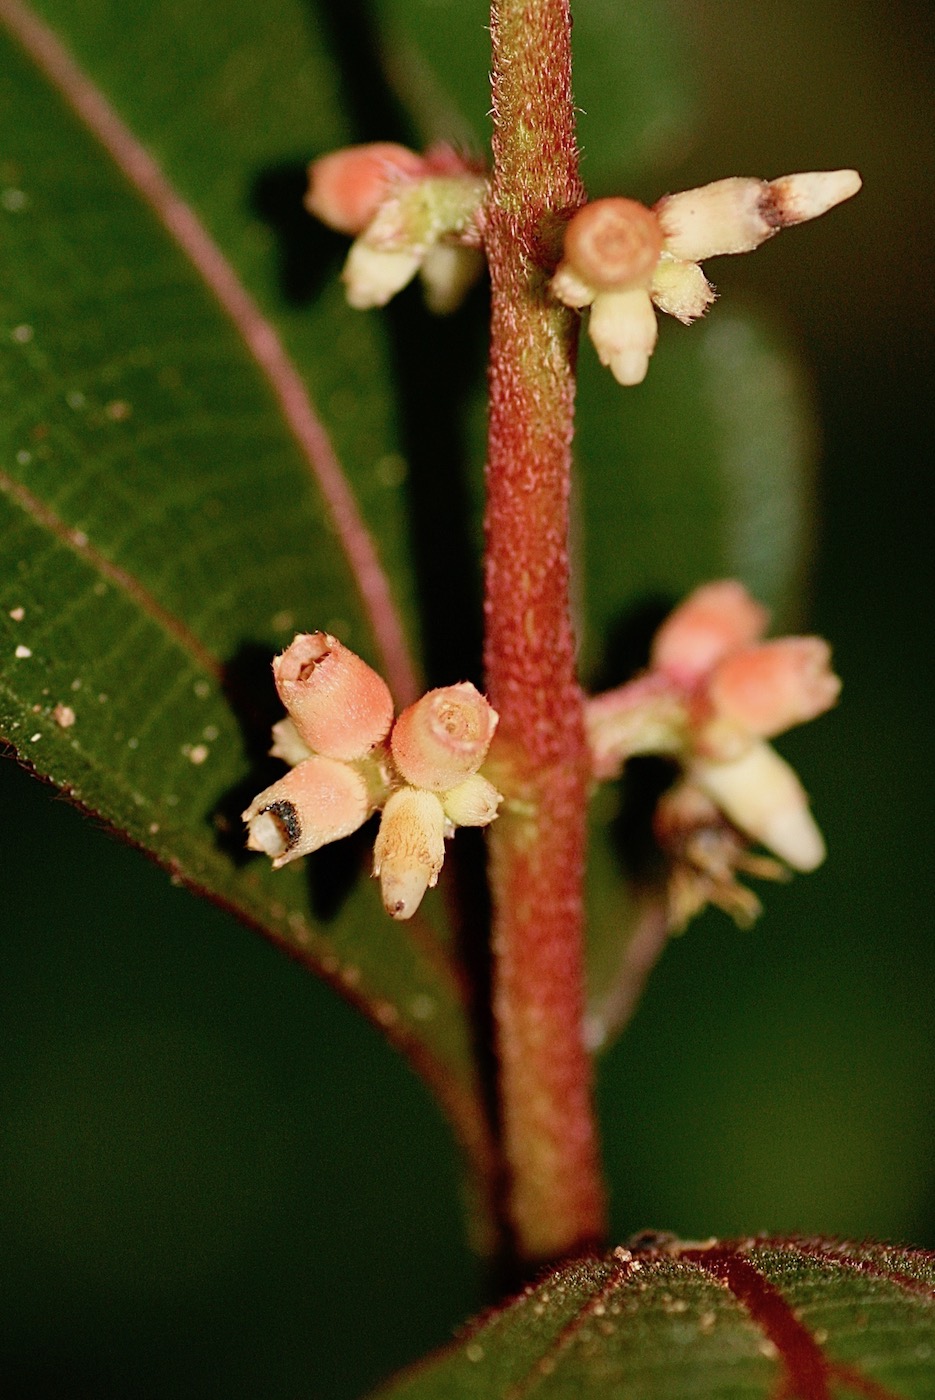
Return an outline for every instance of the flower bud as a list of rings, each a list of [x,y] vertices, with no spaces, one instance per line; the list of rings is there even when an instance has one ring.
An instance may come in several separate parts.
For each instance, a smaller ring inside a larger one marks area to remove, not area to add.
[[[838,698],[842,683],[830,668],[830,647],[818,637],[788,637],[746,648],[722,660],[711,678],[708,688],[709,699],[717,714],[761,737],[772,737],[795,725],[809,721],[828,710]]]
[[[783,228],[821,215],[859,190],[862,181],[854,170],[794,174],[770,182],[744,177],[733,177],[663,198],[655,207],[663,232],[665,249],[676,258],[696,263],[715,255],[751,251]]]
[[[768,187],[765,182],[754,178],[730,177],[700,187],[664,197],[655,207],[664,234],[666,250],[678,259],[697,263],[713,255],[751,251],[776,232],[779,224],[770,222],[762,207]]]
[[[715,300],[716,293],[697,263],[664,258],[657,265],[650,288],[651,299],[657,308],[687,324],[700,317]]]
[[[272,859],[274,868],[278,868],[327,844],[351,834],[366,820],[371,808],[364,779],[355,769],[334,759],[315,755],[299,764],[257,796],[242,815],[249,828],[248,849],[266,852]]]
[[[442,795],[444,813],[453,826],[483,827],[490,824],[496,817],[502,796],[492,783],[476,772],[460,784]]]
[[[288,716],[273,725],[272,730],[273,745],[269,751],[271,757],[280,759],[291,767],[313,756],[312,751],[301,738],[292,719]]]
[[[273,673],[279,696],[291,716],[300,738],[315,752],[335,759],[352,760],[365,756],[386,736],[392,723],[393,703],[389,690],[382,678],[358,656],[328,633],[298,634],[287,650],[273,660]]]
[[[345,287],[348,304],[354,309],[365,310],[383,306],[410,282],[419,269],[422,258],[419,252],[387,250],[376,248],[359,238],[351,247],[341,275]]]
[[[309,167],[309,188],[304,201],[307,210],[336,231],[356,237],[370,223],[396,183],[402,180],[419,178],[424,172],[424,158],[396,143],[380,142],[345,148],[329,154],[313,162]]]
[[[628,198],[607,198],[592,202],[579,209],[568,224],[565,232],[563,261],[576,277],[596,290],[622,290],[647,286],[662,250],[662,232],[656,215],[644,205]]]
[[[754,743],[740,758],[726,762],[694,762],[689,776],[739,829],[772,851],[793,868],[805,872],[816,869],[826,857],[824,841],[809,809],[807,796],[792,768],[765,742]]]
[[[416,912],[427,889],[435,886],[444,860],[445,813],[440,798],[433,793],[410,787],[395,790],[385,805],[375,846],[373,872],[380,880],[384,908],[394,919],[408,919]]]
[[[627,386],[639,384],[645,378],[658,335],[657,321],[649,293],[643,289],[599,293],[591,307],[588,331],[602,364],[608,366],[619,384]]]
[[[427,252],[422,262],[420,273],[427,307],[433,314],[447,315],[459,308],[469,290],[480,277],[484,267],[484,256],[478,249],[462,247],[452,244],[439,243]]]
[[[718,662],[731,653],[754,642],[762,633],[768,621],[768,612],[752,599],[742,584],[734,580],[723,580],[698,587],[663,623],[654,640],[651,656],[652,668],[669,674],[672,679],[683,685],[692,685],[709,673]]]
[[[436,792],[447,792],[477,771],[487,754],[498,722],[498,715],[471,683],[465,682],[428,692],[401,714],[393,729],[391,743],[393,759],[400,773],[409,784]]]

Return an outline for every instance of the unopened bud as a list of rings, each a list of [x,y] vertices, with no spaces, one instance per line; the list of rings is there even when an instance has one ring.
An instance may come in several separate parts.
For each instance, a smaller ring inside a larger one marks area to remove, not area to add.
[[[717,714],[761,737],[772,737],[795,725],[809,721],[828,710],[838,698],[842,684],[830,667],[830,647],[818,637],[788,637],[746,648],[722,661],[713,674],[708,689],[709,699]]]
[[[823,862],[826,853],[823,839],[810,811],[806,794],[794,771],[766,742],[757,742],[740,757],[728,762],[695,762],[689,775],[738,828],[772,851],[793,868],[805,872],[813,870]]]
[[[273,660],[273,671],[277,690],[294,723],[299,736],[316,753],[343,760],[359,759],[370,752],[389,732],[393,714],[393,702],[387,685],[375,671],[333,636],[323,632],[298,635],[286,651]]]
[[[334,759],[315,755],[299,764],[257,796],[242,815],[249,828],[248,849],[266,852],[276,869],[358,829],[371,811],[365,780],[355,769]]]
[[[314,161],[309,167],[309,188],[304,201],[307,210],[336,231],[355,236],[362,232],[371,221],[396,184],[403,180],[419,178],[424,172],[425,163],[422,157],[396,143],[380,142],[341,149]]]
[[[609,367],[620,385],[629,386],[641,383],[646,376],[650,357],[655,347],[658,331],[654,309],[648,292],[641,288],[627,291],[599,293],[591,307],[588,331],[602,364]]]
[[[754,642],[762,633],[768,621],[768,612],[752,598],[739,581],[725,580],[700,586],[663,623],[655,637],[651,655],[652,668],[665,672],[681,685],[692,685],[706,675],[727,655]]]
[[[502,796],[492,783],[476,772],[460,784],[442,795],[443,808],[446,816],[453,826],[483,827],[489,825],[496,817]]]
[[[487,754],[497,725],[498,715],[471,683],[464,682],[428,692],[401,714],[393,729],[391,743],[393,759],[401,775],[415,787],[428,789],[434,792],[447,792],[477,771]]]
[[[814,218],[856,193],[862,183],[857,172],[849,171],[813,172],[783,177],[773,182],[736,176],[663,198],[655,207],[663,232],[665,249],[676,258],[697,263],[711,256],[751,251],[784,227]]]
[[[362,239],[358,239],[351,247],[341,275],[345,285],[347,301],[352,308],[362,310],[382,307],[411,281],[420,267],[421,254],[417,252],[385,250],[373,247]]]
[[[687,324],[702,316],[716,298],[716,293],[697,263],[665,258],[657,264],[650,290],[651,298],[657,308]]]
[[[662,249],[662,231],[655,213],[633,199],[619,197],[597,200],[579,209],[568,224],[565,234],[563,260],[577,277],[597,290],[621,290],[647,286]]]
[[[408,919],[416,912],[427,889],[435,886],[444,860],[444,839],[446,819],[441,799],[433,793],[407,786],[394,792],[385,805],[374,849],[374,875],[380,878],[383,905],[394,919]]]
[[[287,717],[273,725],[272,730],[273,745],[270,750],[270,756],[280,759],[292,767],[312,756],[313,752],[300,736],[291,717]]]
[[[479,250],[451,244],[441,243],[428,250],[422,262],[420,274],[424,289],[426,305],[433,314],[447,315],[459,308],[467,293],[479,278],[484,268],[484,256]]]
[[[805,172],[778,178],[768,183],[769,195],[781,227],[790,226],[816,218],[853,196],[861,189],[862,181],[858,172],[849,168],[831,171]]]
[[[596,289],[580,277],[567,262],[561,262],[550,284],[550,290],[555,297],[567,306],[577,309],[581,309],[592,304],[597,294]]]

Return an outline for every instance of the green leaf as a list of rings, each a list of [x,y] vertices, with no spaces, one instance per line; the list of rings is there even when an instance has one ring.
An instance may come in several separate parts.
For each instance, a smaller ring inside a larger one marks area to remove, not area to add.
[[[703,322],[687,329],[662,317],[661,340],[644,385],[622,390],[598,363],[589,342],[582,345],[576,446],[581,526],[583,668],[596,690],[620,683],[646,662],[652,631],[672,605],[700,583],[720,577],[740,577],[755,596],[768,604],[779,624],[797,619],[810,547],[814,432],[807,393],[790,348],[763,318],[717,305]],[[644,882],[634,885],[628,860],[639,845],[641,812],[639,792],[604,789],[596,797],[589,870],[589,1037],[595,1046],[608,1045],[628,1019],[645,978],[665,940],[658,899]],[[642,804],[644,840],[649,804]]]
[[[275,313],[340,456],[393,589],[379,604],[353,555],[365,532],[334,499],[343,487],[285,353],[262,375],[247,339],[269,366],[272,328],[237,276],[271,302],[276,265],[271,238],[249,211],[250,183],[266,162],[301,143],[329,145],[339,134],[329,53],[297,4],[257,17],[250,6],[225,4],[193,33],[184,7],[62,6],[77,48],[93,50],[118,104],[197,206],[222,247],[200,233],[159,171],[147,175],[146,154],[28,12],[4,0],[0,18],[25,40],[31,58],[8,36],[1,38],[0,253],[5,271],[0,303],[0,649],[0,732],[28,764],[156,857],[176,877],[228,907],[334,982],[401,1046],[440,1093],[465,1141],[482,1154],[485,1132],[475,1084],[468,1020],[439,901],[411,928],[390,923],[362,870],[365,843],[345,843],[333,857],[277,872],[243,852],[238,812],[279,768],[264,758],[276,704],[268,662],[297,629],[326,627],[409,687],[403,637],[394,633],[394,606],[412,627],[398,456],[382,343],[371,320],[348,312],[332,282],[302,314],[279,301]],[[230,295],[234,317],[224,314],[196,267]],[[69,108],[83,103],[97,137]]]
[[[629,1400],[757,1400],[839,1400],[859,1396],[882,1400],[928,1400],[935,1380],[935,1257],[918,1250],[795,1239],[755,1240],[699,1246],[665,1243],[661,1248],[619,1249],[605,1259],[583,1261],[550,1274],[501,1310],[470,1327],[453,1347],[406,1372],[379,1392],[381,1400],[516,1400],[614,1396]]]

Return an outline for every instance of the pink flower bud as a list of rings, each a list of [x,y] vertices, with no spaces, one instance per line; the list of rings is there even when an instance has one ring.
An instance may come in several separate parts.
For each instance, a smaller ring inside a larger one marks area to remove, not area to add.
[[[723,658],[755,641],[762,633],[768,621],[768,612],[752,599],[742,584],[734,580],[724,580],[702,586],[693,592],[663,623],[655,637],[651,657],[652,668],[666,673],[677,683],[688,686],[694,684],[710,672]]]
[[[394,919],[408,919],[416,912],[427,889],[436,884],[444,859],[445,815],[440,797],[428,791],[407,787],[394,792],[385,805],[374,850],[374,875],[380,878],[384,907]]]
[[[386,141],[344,148],[320,158],[309,166],[309,188],[305,198],[305,208],[326,224],[339,232],[354,236],[362,232],[371,221],[395,184],[402,180],[418,178],[426,172],[424,159],[403,146]]]
[[[567,226],[564,243],[564,261],[582,281],[599,290],[621,290],[648,285],[662,249],[662,232],[656,215],[644,205],[628,198],[609,198],[595,201],[578,210]]]
[[[471,683],[465,682],[428,692],[401,714],[393,729],[391,740],[392,756],[400,773],[412,786],[446,793],[477,771],[487,754],[498,720],[498,715]]]
[[[797,724],[807,722],[828,710],[838,698],[842,683],[830,668],[830,647],[818,637],[788,637],[746,648],[720,662],[709,683],[708,696],[716,713],[755,734],[765,738],[772,737]]]
[[[273,673],[279,696],[292,718],[300,738],[314,751],[332,758],[347,760],[362,758],[386,736],[392,723],[393,702],[386,682],[359,657],[328,633],[298,634],[287,650],[273,660]]]
[[[249,828],[248,849],[262,851],[272,858],[274,868],[278,868],[331,842],[347,836],[361,826],[372,809],[364,779],[354,768],[336,760],[316,755],[300,763],[282,778],[261,792],[242,815]]]

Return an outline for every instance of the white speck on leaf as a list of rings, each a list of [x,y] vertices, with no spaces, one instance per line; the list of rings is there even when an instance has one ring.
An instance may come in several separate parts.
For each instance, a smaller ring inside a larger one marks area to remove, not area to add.
[[[75,724],[76,720],[76,715],[74,710],[69,706],[60,703],[55,706],[53,713],[53,717],[56,723],[63,729],[69,728]]]
[[[198,744],[187,749],[187,755],[192,764],[198,766],[204,763],[208,757],[210,751],[206,745],[202,744]]]
[[[14,621],[19,622],[23,620],[25,616],[25,610],[21,605],[10,610],[8,616]]]
[[[14,342],[20,344],[27,344],[33,339],[34,333],[33,327],[26,324],[21,324],[13,329],[11,333],[11,337]]]
[[[32,453],[25,449],[20,449],[16,455],[16,461],[18,465],[24,466],[29,464],[32,460]]]
[[[32,656],[32,652],[30,648],[21,644],[15,648],[15,655],[17,659],[27,659]]]

